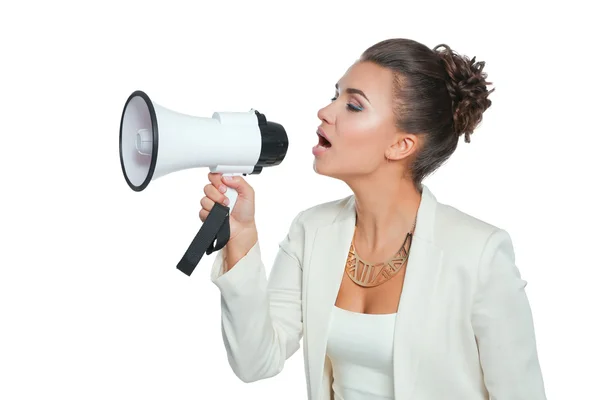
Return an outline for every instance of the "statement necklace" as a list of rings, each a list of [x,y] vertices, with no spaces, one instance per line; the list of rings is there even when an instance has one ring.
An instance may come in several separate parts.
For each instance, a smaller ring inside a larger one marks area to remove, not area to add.
[[[408,259],[412,242],[413,234],[416,224],[416,219],[412,230],[408,232],[402,245],[396,254],[385,262],[375,264],[371,264],[362,259],[357,253],[355,248],[356,226],[347,259],[345,270],[349,278],[358,285],[367,288],[379,286],[394,277],[405,266]]]

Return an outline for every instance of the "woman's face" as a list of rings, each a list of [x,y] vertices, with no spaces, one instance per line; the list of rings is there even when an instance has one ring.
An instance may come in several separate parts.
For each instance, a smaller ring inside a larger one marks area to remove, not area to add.
[[[337,84],[335,95],[330,104],[319,110],[318,116],[321,121],[319,129],[326,136],[327,141],[319,139],[319,143],[313,149],[314,159],[314,170],[319,174],[338,178],[344,180],[362,175],[373,174],[386,160],[386,152],[398,138],[393,112],[393,75],[391,71],[372,63],[358,62],[350,67]]]

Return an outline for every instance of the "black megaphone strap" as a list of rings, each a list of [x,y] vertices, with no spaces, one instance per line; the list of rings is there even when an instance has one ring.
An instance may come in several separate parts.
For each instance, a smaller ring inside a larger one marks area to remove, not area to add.
[[[189,246],[183,257],[177,265],[177,269],[190,276],[200,261],[204,254],[209,255],[215,251],[221,250],[229,240],[230,234],[229,216],[230,208],[216,202],[201,227]]]

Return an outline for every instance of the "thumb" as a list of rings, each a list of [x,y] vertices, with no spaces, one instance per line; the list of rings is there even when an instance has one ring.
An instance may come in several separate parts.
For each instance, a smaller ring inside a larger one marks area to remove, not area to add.
[[[251,189],[249,185],[246,181],[242,176],[237,176],[224,175],[222,178],[223,183],[227,186],[235,189],[240,197],[249,198],[251,194]]]

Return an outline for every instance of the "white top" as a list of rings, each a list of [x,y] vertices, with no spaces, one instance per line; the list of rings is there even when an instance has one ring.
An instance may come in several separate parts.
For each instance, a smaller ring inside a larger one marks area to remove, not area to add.
[[[327,354],[331,360],[333,372],[333,382],[334,400],[373,400],[394,399],[393,364],[393,347],[394,327],[396,314],[366,314],[353,312],[334,306],[327,344]]]

